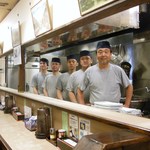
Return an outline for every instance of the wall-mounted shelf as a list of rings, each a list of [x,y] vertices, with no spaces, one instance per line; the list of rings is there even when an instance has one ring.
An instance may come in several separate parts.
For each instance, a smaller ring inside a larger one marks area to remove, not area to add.
[[[118,3],[116,4],[111,6],[104,9],[99,9],[84,16],[83,16],[80,18],[62,26],[58,28],[46,33],[46,34],[40,36],[31,41],[27,41],[29,42],[23,44],[22,46],[24,47],[28,47],[35,44],[39,43],[43,41],[45,41],[51,38],[59,36],[63,34],[65,34],[71,31],[78,29],[78,28],[86,26],[91,24],[93,25],[99,21],[100,20],[110,16],[128,9],[142,4],[147,3],[150,1],[148,0],[133,0],[132,2],[129,0],[121,0],[116,2]],[[124,28],[123,26],[122,31]]]

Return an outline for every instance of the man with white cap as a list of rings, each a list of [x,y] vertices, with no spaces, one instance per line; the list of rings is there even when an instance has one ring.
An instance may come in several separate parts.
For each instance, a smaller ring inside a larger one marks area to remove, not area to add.
[[[92,59],[89,51],[85,50],[84,50],[80,52],[80,61],[81,69],[71,74],[71,75],[68,81],[66,89],[69,91],[69,95],[70,101],[77,103],[78,103],[77,92],[78,87],[81,81],[83,80],[85,71],[88,67],[90,67],[92,63]],[[87,87],[84,91],[84,93],[85,99],[88,104],[89,101],[89,92]]]
[[[125,107],[129,107],[132,96],[133,91],[133,87],[130,83],[129,79],[122,68],[116,65],[110,63],[112,53],[110,45],[108,41],[102,41],[97,44],[97,57],[98,63],[95,65],[87,69],[85,72],[84,81],[83,79],[78,89],[78,95],[81,104],[85,104],[84,99],[83,91],[87,88],[85,87],[89,86],[90,96],[90,103],[92,104],[96,101],[104,101],[119,102],[121,97],[120,86],[123,86],[126,90],[126,100],[124,105]]]
[[[44,95],[47,96],[55,98],[57,97],[56,94],[56,85],[58,78],[61,74],[59,71],[60,69],[61,63],[60,58],[54,57],[53,57],[51,62],[52,74],[51,74],[46,77],[42,86],[43,88]]]

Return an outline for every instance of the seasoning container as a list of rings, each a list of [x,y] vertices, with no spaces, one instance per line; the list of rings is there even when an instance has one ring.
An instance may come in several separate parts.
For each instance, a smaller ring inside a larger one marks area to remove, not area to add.
[[[5,97],[5,104],[4,113],[11,113],[11,110],[13,106],[13,100],[11,96],[7,95]]]
[[[58,138],[62,139],[66,137],[66,131],[63,129],[59,129],[58,132]]]
[[[56,138],[56,132],[55,128],[50,128],[50,138],[51,140],[55,140]]]
[[[41,139],[46,139],[44,138],[49,137],[50,133],[49,135],[50,123],[50,111],[48,107],[40,107],[42,108],[38,108],[37,111],[37,126],[35,134],[36,138]]]

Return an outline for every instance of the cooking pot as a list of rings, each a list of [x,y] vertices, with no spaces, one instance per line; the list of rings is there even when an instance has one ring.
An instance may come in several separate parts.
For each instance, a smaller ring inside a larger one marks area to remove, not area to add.
[[[134,108],[139,109],[142,111],[144,110],[144,108],[148,101],[148,99],[140,96],[133,96],[131,100],[130,107],[130,108]],[[120,102],[124,104],[125,102],[125,97],[121,98]]]
[[[146,104],[146,101],[144,100],[131,100],[130,107],[133,108],[140,109],[142,112]]]

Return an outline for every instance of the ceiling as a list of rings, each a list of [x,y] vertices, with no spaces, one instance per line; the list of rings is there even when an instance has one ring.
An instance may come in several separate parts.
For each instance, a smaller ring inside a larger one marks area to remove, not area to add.
[[[20,0],[0,0],[0,24],[2,21],[9,13],[13,8]]]

